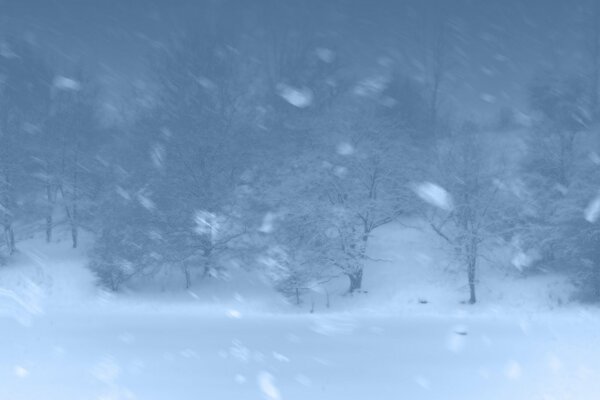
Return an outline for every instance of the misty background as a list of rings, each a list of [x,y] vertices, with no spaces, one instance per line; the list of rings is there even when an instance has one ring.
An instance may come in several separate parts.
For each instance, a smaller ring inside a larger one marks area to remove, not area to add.
[[[465,2],[330,2],[260,1],[242,4],[234,1],[178,2],[2,2],[3,147],[2,211],[5,263],[25,236],[44,231],[50,243],[56,230],[68,227],[75,248],[80,230],[92,234],[89,265],[101,284],[115,290],[144,281],[176,280],[174,271],[182,270],[186,289],[209,275],[215,278],[232,264],[269,277],[273,286],[301,301],[299,292],[346,275],[350,292],[360,288],[369,239],[378,227],[410,218],[423,221],[451,246],[448,257],[462,257],[474,293],[479,257],[509,247],[522,275],[552,268],[577,284],[594,300],[598,278],[594,259],[596,142],[594,132],[598,111],[598,11],[594,2]],[[496,264],[511,263],[490,254]]]
[[[388,398],[390,394],[415,399],[597,399],[599,378],[600,227],[600,3],[595,1],[357,0],[234,0],[172,1],[0,0],[0,344],[0,399],[71,399],[260,398],[275,400]]]

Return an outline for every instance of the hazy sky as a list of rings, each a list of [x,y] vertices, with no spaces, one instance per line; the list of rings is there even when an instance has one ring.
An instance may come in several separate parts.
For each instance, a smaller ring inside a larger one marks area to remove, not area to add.
[[[583,22],[577,20],[577,6],[585,2],[537,0],[449,0],[438,2],[444,6],[444,13],[460,31],[460,37],[454,46],[457,56],[449,74],[450,78],[443,89],[447,99],[463,113],[474,117],[494,111],[503,105],[523,106],[526,99],[526,86],[535,72],[543,68],[560,69],[583,66],[585,62],[577,48],[584,28]],[[117,94],[127,83],[144,75],[149,54],[175,31],[199,20],[198,0],[102,0],[0,0],[0,21],[4,31],[33,38],[42,47],[48,50],[49,57],[59,63],[64,59],[76,59],[101,76]],[[411,42],[409,31],[420,24],[419,10],[423,7],[423,1],[384,1],[336,0],[327,5],[337,8],[355,36],[353,40],[362,41],[370,51],[358,53],[356,64],[375,63],[374,59],[395,47],[399,49],[396,53],[407,59],[400,61],[409,65],[418,59],[418,44]]]

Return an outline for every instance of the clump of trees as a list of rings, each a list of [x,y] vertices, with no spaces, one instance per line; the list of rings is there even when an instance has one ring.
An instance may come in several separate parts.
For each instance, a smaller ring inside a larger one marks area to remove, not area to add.
[[[346,279],[348,295],[362,292],[372,234],[380,227],[406,217],[425,216],[433,233],[444,239],[464,270],[469,304],[478,302],[479,262],[499,244],[517,240],[524,249],[535,249],[539,256],[533,263],[564,274],[579,285],[582,299],[600,301],[598,236],[600,150],[594,135],[598,123],[597,72],[571,78],[542,73],[530,86],[530,124],[516,121],[513,113],[502,111],[499,126],[451,119],[445,89],[456,65],[461,30],[437,8],[419,33],[424,44],[423,77],[414,80],[407,65],[395,59],[389,48],[377,49],[387,55],[364,66],[352,51],[362,45],[356,37],[333,31],[329,23],[341,17],[324,5],[318,19],[297,19],[304,7],[280,2],[259,10],[226,1],[200,5],[204,20],[193,27],[185,27],[151,57],[152,102],[130,105],[136,114],[120,125],[104,125],[98,115],[103,89],[78,66],[67,73],[50,66],[30,44],[15,40],[6,43],[0,61],[0,223],[2,227],[2,259],[11,257],[18,250],[19,228],[32,225],[50,243],[56,240],[56,228],[66,229],[73,247],[78,248],[81,228],[94,233],[90,266],[101,284],[115,291],[145,279],[163,279],[162,271],[177,277],[179,286],[188,289],[201,282],[226,276],[231,263],[267,277],[273,286],[300,304],[303,295],[335,279]],[[428,181],[446,201],[423,203],[414,192],[419,183]],[[352,30],[340,22],[336,29]]]
[[[102,172],[96,156],[105,143],[107,137],[99,131],[95,109],[98,93],[92,81],[74,72],[67,77],[59,70],[50,66],[38,53],[34,45],[18,39],[12,39],[4,43],[4,51],[0,61],[0,101],[2,105],[0,113],[1,126],[0,132],[0,218],[2,222],[4,251],[9,257],[16,252],[18,240],[16,226],[32,226],[36,231],[39,218],[43,216],[46,241],[51,243],[56,226],[68,225],[73,248],[77,248],[79,241],[78,231],[82,227],[89,227],[92,218],[89,212],[92,208],[91,200],[96,192]]]

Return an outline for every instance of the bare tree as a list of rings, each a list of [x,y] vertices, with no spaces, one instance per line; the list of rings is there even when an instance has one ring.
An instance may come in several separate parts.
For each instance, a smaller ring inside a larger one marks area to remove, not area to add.
[[[361,101],[354,102],[348,104],[338,104],[335,111],[320,126],[323,132],[334,128],[334,134],[310,150],[313,156],[300,156],[297,160],[302,166],[284,186],[290,185],[307,190],[301,195],[293,191],[295,195],[287,214],[289,220],[307,221],[305,224],[296,224],[294,229],[301,233],[299,226],[305,226],[312,233],[302,234],[313,247],[315,257],[321,259],[322,264],[327,264],[349,279],[349,293],[361,291],[369,241],[376,229],[395,220],[399,216],[411,208],[406,184],[410,165],[413,160],[410,147],[390,138],[391,133],[387,124],[376,122],[374,111]],[[361,106],[362,114],[356,113],[354,106]]]
[[[227,9],[220,9],[216,4],[207,11],[210,24],[188,32],[183,38],[175,41],[169,51],[162,53],[156,67],[158,90],[158,106],[146,115],[144,127],[152,137],[151,154],[155,176],[151,178],[146,189],[155,207],[156,219],[164,238],[162,250],[167,261],[184,272],[187,287],[192,284],[192,271],[201,271],[202,276],[207,277],[219,267],[219,258],[230,250],[231,243],[244,232],[244,225],[237,213],[239,198],[236,191],[242,174],[251,157],[255,129],[252,125],[254,112],[253,105],[254,64],[244,51],[243,45],[245,38],[241,35],[224,29],[231,19],[243,24],[243,18],[235,19]]]
[[[423,55],[423,65],[425,69],[426,78],[429,86],[428,114],[430,135],[434,138],[439,134],[440,110],[442,95],[442,90],[453,64],[452,56],[457,32],[452,24],[446,7],[443,1],[437,0],[430,0],[422,3],[421,39]]]
[[[594,119],[598,119],[600,111],[600,59],[600,3],[596,1],[592,1],[582,10],[585,14],[585,23],[581,25],[585,28],[584,40],[586,41],[584,46],[589,57],[589,98],[590,102],[589,106],[591,115]]]
[[[364,264],[367,259],[367,247],[373,232],[378,228],[395,220],[404,210],[400,194],[395,190],[396,178],[393,167],[389,163],[388,155],[381,149],[366,149],[359,147],[358,154],[354,155],[355,159],[341,161],[338,165],[332,165],[327,178],[322,186],[331,215],[327,218],[334,233],[333,237],[338,243],[339,252],[330,260],[350,281],[349,294],[362,289]]]
[[[437,182],[440,186],[417,186],[417,194],[436,205],[429,209],[428,216],[432,229],[453,247],[465,267],[469,292],[469,304],[477,302],[476,287],[478,280],[478,263],[483,253],[484,244],[494,238],[501,236],[503,230],[508,229],[502,212],[507,210],[511,203],[502,189],[502,167],[498,159],[491,157],[491,153],[479,128],[469,122],[448,141],[439,146],[440,155],[437,170]]]
[[[31,155],[30,138],[39,135],[48,110],[49,102],[49,86],[52,80],[47,65],[39,58],[35,54],[30,45],[16,41],[11,41],[2,45],[6,47],[4,56],[0,58],[0,73],[3,77],[0,87],[0,218],[4,233],[6,247],[10,255],[16,251],[16,242],[14,228],[14,224],[19,215],[20,210],[18,195],[27,177],[25,169]]]
[[[98,128],[94,109],[97,96],[97,91],[92,81],[79,72],[74,79],[58,75],[53,88],[53,103],[46,129],[51,130],[53,140],[47,152],[42,151],[46,173],[46,193],[49,206],[49,212],[46,218],[46,239],[51,240],[53,223],[52,210],[57,202],[63,207],[71,236],[72,247],[77,248],[79,244],[79,233],[85,211],[85,204],[90,195],[90,186],[97,169],[96,155],[104,139]]]
[[[534,154],[541,158],[545,169],[544,174],[555,182],[566,187],[569,183],[569,177],[574,155],[574,142],[578,134],[582,132],[589,124],[589,115],[586,110],[585,82],[577,77],[571,77],[564,79],[551,76],[539,76],[531,86],[530,96],[531,106],[538,115],[534,139],[537,143]]]

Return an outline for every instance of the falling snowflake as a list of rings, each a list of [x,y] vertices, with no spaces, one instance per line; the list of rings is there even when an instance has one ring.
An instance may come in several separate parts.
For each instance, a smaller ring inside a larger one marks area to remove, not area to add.
[[[339,143],[336,149],[337,153],[340,155],[346,156],[351,155],[355,152],[354,148],[351,144],[346,142]]]
[[[496,99],[496,97],[488,93],[484,93],[480,95],[481,100],[487,103],[495,103]]]
[[[326,63],[332,63],[335,59],[335,53],[331,50],[327,48],[317,48],[316,51],[317,57],[322,61]]]
[[[261,225],[258,230],[263,233],[269,233],[273,232],[274,228],[274,222],[276,218],[275,214],[271,212],[267,212],[264,217]]]
[[[17,377],[22,379],[27,377],[29,375],[29,371],[25,368],[21,366],[15,366],[14,368],[14,372]]]
[[[53,81],[53,85],[56,89],[60,90],[69,91],[78,91],[82,88],[79,82],[73,79],[62,76],[56,76]]]
[[[586,220],[587,221],[591,223],[595,223],[600,215],[600,193],[596,198],[591,201],[584,211],[584,216]]]
[[[273,376],[269,373],[264,371],[258,374],[257,381],[258,385],[265,398],[269,400],[280,400],[281,396],[279,390],[275,385]]]
[[[311,90],[307,88],[295,88],[291,86],[284,84],[279,84],[277,87],[278,94],[286,101],[290,104],[296,107],[300,108],[304,108],[309,107],[312,103],[313,99],[313,95]]]
[[[164,164],[165,156],[165,151],[164,147],[160,144],[155,144],[152,148],[151,153],[151,157],[153,165],[157,168],[162,168]]]
[[[196,225],[195,232],[200,235],[205,235],[209,234],[214,235],[218,229],[217,219],[216,215],[207,211],[200,210],[195,212],[194,220]]]
[[[505,370],[505,375],[508,379],[512,380],[516,380],[520,378],[522,374],[522,368],[520,364],[515,361],[511,361],[506,365]]]
[[[273,352],[273,358],[277,360],[277,361],[284,362],[290,362],[290,359],[287,357],[279,353],[275,352]]]
[[[451,211],[453,207],[451,195],[442,187],[434,183],[429,182],[425,182],[417,185],[414,188],[415,193],[423,200],[428,203],[434,206],[447,211]]]

